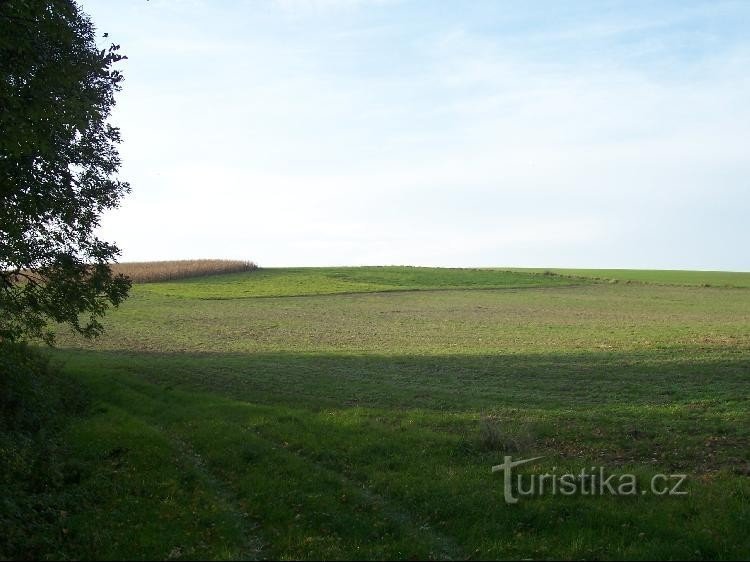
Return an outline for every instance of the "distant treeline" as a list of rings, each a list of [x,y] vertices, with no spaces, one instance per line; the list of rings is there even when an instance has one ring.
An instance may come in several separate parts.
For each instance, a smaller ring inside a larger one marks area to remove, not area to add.
[[[165,281],[184,278],[229,273],[250,271],[259,268],[253,261],[236,260],[200,259],[198,260],[185,260],[117,263],[111,266],[113,272],[117,274],[124,274],[137,283]]]

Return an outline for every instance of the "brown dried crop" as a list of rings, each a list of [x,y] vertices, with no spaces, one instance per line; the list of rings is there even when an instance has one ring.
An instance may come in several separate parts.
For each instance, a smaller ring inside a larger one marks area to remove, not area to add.
[[[250,271],[257,269],[257,265],[253,261],[209,259],[198,259],[196,260],[185,260],[117,263],[111,266],[113,273],[118,274],[124,274],[136,283],[156,282],[202,276]]]

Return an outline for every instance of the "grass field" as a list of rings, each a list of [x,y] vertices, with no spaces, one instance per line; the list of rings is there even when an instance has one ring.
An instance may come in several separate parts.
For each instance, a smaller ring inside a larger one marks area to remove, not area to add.
[[[514,269],[514,271],[525,272],[543,272],[547,271],[561,275],[573,277],[590,278],[606,281],[615,280],[619,281],[671,285],[705,286],[734,287],[750,288],[750,272],[704,271],[664,270],[598,269]]]
[[[94,402],[89,414],[66,427],[68,492],[77,501],[61,504],[58,535],[41,539],[36,551],[68,558],[391,558],[740,559],[750,555],[750,291],[742,288],[613,283],[520,271],[401,268],[318,268],[270,270],[134,286],[130,300],[106,318],[107,334],[94,344],[63,335],[52,357],[87,388]],[[503,499],[503,477],[490,471],[507,454],[515,458],[544,457],[518,471],[527,474],[604,466],[612,472],[632,472],[645,482],[655,473],[687,473],[687,496],[538,496],[508,506]],[[668,283],[674,279],[669,272],[636,280]]]
[[[285,268],[263,269],[254,272],[250,283],[246,274],[225,275],[207,278],[194,277],[178,284],[170,283],[152,283],[147,290],[152,293],[165,296],[207,299],[234,299],[252,297],[269,297],[422,290],[516,288],[538,286],[569,285],[591,282],[587,279],[571,279],[537,273],[482,269],[453,269],[406,267],[343,267],[339,268]]]

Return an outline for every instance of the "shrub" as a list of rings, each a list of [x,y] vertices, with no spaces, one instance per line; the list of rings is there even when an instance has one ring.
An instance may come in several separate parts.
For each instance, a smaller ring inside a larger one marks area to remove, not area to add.
[[[65,483],[65,451],[60,439],[60,430],[70,415],[82,412],[87,402],[82,389],[50,364],[41,353],[25,345],[0,340],[0,559],[28,559],[49,553],[50,541],[58,532],[57,527]]]

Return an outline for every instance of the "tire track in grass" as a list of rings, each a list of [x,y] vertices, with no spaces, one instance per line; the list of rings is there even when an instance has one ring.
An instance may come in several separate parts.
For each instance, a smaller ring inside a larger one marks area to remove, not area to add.
[[[174,446],[181,456],[182,460],[194,470],[200,474],[203,482],[210,490],[223,509],[233,517],[236,527],[241,530],[245,539],[238,560],[263,560],[264,541],[256,534],[250,534],[250,531],[260,531],[260,524],[256,522],[250,522],[249,515],[238,503],[236,496],[232,493],[226,482],[220,480],[210,471],[201,455],[195,451],[189,443],[163,428],[152,423],[151,426],[162,433]]]
[[[338,467],[330,466],[298,451],[289,449],[284,442],[273,436],[256,432],[254,436],[267,444],[277,455],[293,457],[308,467],[304,472],[312,480],[314,475],[325,476],[337,482],[342,490],[353,495],[361,504],[373,507],[379,513],[404,531],[405,535],[426,539],[430,546],[430,559],[453,560],[465,559],[466,555],[463,550],[453,538],[437,532],[426,523],[416,522],[414,515],[394,504],[392,500],[367,488],[365,483],[348,477],[342,473]],[[236,495],[229,491],[231,484],[216,476],[204,459],[192,446],[174,433],[164,430],[167,435],[194,458],[199,467],[214,484],[218,490],[224,490],[227,497],[236,499]],[[256,552],[260,555],[261,551],[258,544]],[[242,513],[241,517],[247,517],[247,513]]]
[[[70,538],[67,546],[87,558],[117,559],[137,551],[147,558],[179,558],[185,556],[234,559],[251,559],[260,557],[258,537],[249,536],[241,511],[215,484],[209,473],[156,424],[150,423],[147,417],[126,408],[116,401],[101,400],[89,416],[66,428],[66,438],[71,445],[70,466],[79,467],[79,481],[73,481],[72,493],[82,499],[66,515]]]
[[[194,475],[201,490],[211,498],[219,509],[229,520],[230,524],[243,540],[238,544],[224,546],[236,548],[235,558],[241,560],[261,560],[264,556],[263,550],[264,542],[259,535],[260,526],[256,521],[252,523],[228,485],[214,475],[200,454],[188,443],[156,421],[154,413],[169,407],[143,388],[141,383],[129,382],[126,377],[109,380],[109,393],[98,396],[107,407],[104,411],[118,411],[133,420],[148,432],[153,432],[163,443],[162,447],[173,456],[176,466],[184,468],[180,471],[186,475]],[[178,547],[174,547],[168,558],[183,556]],[[130,450],[117,447],[126,455],[132,454]],[[116,433],[109,438],[123,440]]]
[[[436,531],[426,523],[417,526],[412,515],[407,511],[396,508],[392,501],[380,494],[374,492],[367,488],[364,483],[357,482],[361,487],[355,487],[365,501],[380,508],[383,513],[395,522],[403,526],[411,528],[427,535],[431,543],[435,545],[438,555],[434,558],[444,560],[463,560],[468,558],[461,546],[451,537]],[[352,484],[356,482],[339,473],[340,478],[345,482]]]
[[[444,560],[463,560],[469,558],[464,550],[452,537],[436,531],[426,523],[419,524],[412,513],[397,506],[393,500],[368,488],[365,482],[348,477],[342,472],[339,467],[331,466],[297,450],[289,450],[284,443],[274,436],[257,432],[255,434],[266,441],[284,449],[286,453],[294,456],[313,466],[318,470],[334,475],[343,487],[354,491],[364,503],[375,506],[389,519],[401,527],[409,529],[410,534],[426,536],[433,547],[430,558]]]
[[[430,558],[447,560],[464,559],[466,555],[461,547],[453,538],[436,531],[425,522],[419,523],[413,514],[396,505],[394,501],[367,488],[365,483],[348,477],[336,466],[331,466],[296,450],[290,450],[281,438],[259,431],[257,427],[253,436],[266,443],[274,455],[291,456],[308,469],[294,473],[297,478],[309,480],[314,473],[336,483],[346,492],[358,499],[360,504],[369,506],[403,531],[405,536],[424,540],[429,546]],[[210,467],[211,459],[203,456],[180,433],[176,424],[171,430],[154,420],[154,415],[168,405],[163,403],[150,414],[144,406],[147,401],[155,405],[163,401],[153,394],[160,389],[146,383],[119,381],[127,385],[127,390],[140,397],[139,419],[148,418],[148,425],[160,432],[179,450],[184,461],[202,475],[202,479],[212,492],[245,528],[249,517],[239,504],[239,496],[233,491],[233,485]],[[258,559],[264,555],[264,546],[258,536],[249,536],[243,558]],[[213,419],[236,429],[233,434],[242,435],[242,426],[227,416],[212,415]],[[230,402],[252,412],[254,405],[250,403],[233,401],[221,398],[221,403]],[[177,414],[177,408],[183,409],[187,405],[173,403]],[[209,411],[222,405],[207,405]],[[222,436],[227,436],[230,432],[222,431]],[[185,419],[180,415],[176,415],[185,423]],[[183,433],[191,427],[183,427]],[[261,526],[256,523],[255,530]],[[195,421],[200,422],[200,415]],[[177,398],[172,394],[171,399]]]

